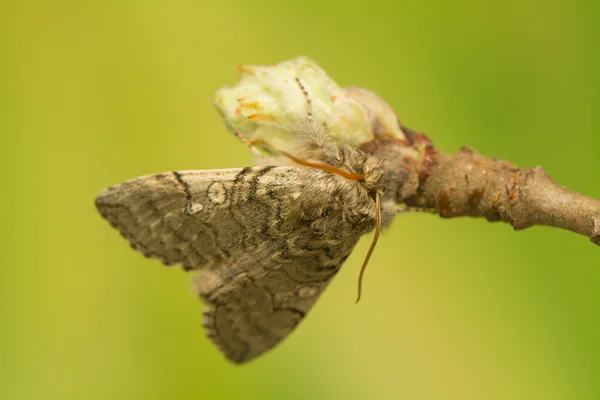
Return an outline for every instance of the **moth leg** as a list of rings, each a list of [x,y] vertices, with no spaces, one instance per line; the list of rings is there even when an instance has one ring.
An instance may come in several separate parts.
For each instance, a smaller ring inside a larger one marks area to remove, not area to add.
[[[257,144],[261,144],[263,142],[260,140],[251,140],[246,137],[240,133],[236,131],[234,131],[234,133],[242,142],[246,144],[255,155],[261,159],[265,159],[264,155],[257,149],[255,145]]]
[[[433,208],[422,208],[405,205],[401,205],[396,207],[396,214],[412,212],[417,212],[432,213],[434,214],[438,212]]]

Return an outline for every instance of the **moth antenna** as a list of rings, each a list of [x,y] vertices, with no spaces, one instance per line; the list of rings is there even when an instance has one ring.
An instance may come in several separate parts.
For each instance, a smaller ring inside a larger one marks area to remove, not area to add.
[[[366,178],[366,174],[356,174],[350,173],[338,168],[325,164],[320,164],[302,160],[296,157],[291,154],[284,151],[279,151],[284,155],[289,158],[297,164],[322,170],[334,173],[351,180],[363,180]]]
[[[255,155],[262,159],[264,159],[264,157],[260,152],[255,146],[257,144],[261,144],[259,140],[251,140],[246,137],[240,133],[236,131],[234,131],[235,136],[239,138],[244,144],[246,144]]]
[[[366,267],[377,243],[381,229],[381,218],[380,199],[380,195],[378,192],[376,195],[376,205],[377,209],[376,224],[376,228],[373,240],[364,261],[359,274],[358,285],[358,294],[355,305],[359,302],[362,292],[362,283]]]
[[[253,145],[259,144],[264,146],[268,146],[274,149],[296,163],[300,165],[322,170],[337,174],[348,179],[353,180],[363,180],[368,176],[365,174],[356,174],[350,173],[338,168],[325,164],[314,163],[307,161],[302,160],[287,152],[280,150],[261,139],[256,140],[251,142],[252,146]]]
[[[305,98],[306,102],[306,110],[309,120],[312,120],[312,102],[310,98],[307,90],[300,80],[299,77],[295,77],[295,80],[297,84],[301,90]]]

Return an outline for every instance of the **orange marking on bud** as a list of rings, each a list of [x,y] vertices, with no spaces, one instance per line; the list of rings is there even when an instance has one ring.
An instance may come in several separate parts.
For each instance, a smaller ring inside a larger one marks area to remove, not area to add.
[[[404,167],[405,170],[408,171],[412,168],[411,167],[410,164],[406,164]]]
[[[276,121],[276,118],[271,115],[265,114],[251,114],[246,117],[247,119],[258,122],[272,122]]]
[[[343,115],[339,117],[339,121],[343,124],[345,125],[349,125],[350,124],[350,120]]]
[[[332,102],[335,102],[338,97],[339,96],[333,95],[330,96]]]
[[[247,102],[241,102],[239,103],[241,107],[245,107],[249,108],[258,109],[260,108],[260,103],[256,101],[251,101]]]
[[[235,111],[236,114],[240,115],[242,112],[241,107],[238,107]]]
[[[240,73],[247,73],[253,76],[256,76],[255,70],[248,66],[238,65],[237,68]]]

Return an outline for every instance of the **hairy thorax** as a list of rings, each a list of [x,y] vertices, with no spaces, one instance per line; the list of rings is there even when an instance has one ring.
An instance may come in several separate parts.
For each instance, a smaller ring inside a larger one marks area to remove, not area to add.
[[[297,153],[302,159],[312,163],[334,167],[339,173],[333,173],[327,170],[313,169],[307,170],[302,179],[303,190],[290,211],[289,221],[305,228],[311,233],[327,240],[338,240],[354,236],[359,237],[375,228],[378,214],[376,197],[383,195],[384,189],[382,184],[383,172],[380,161],[355,148],[334,142],[328,136],[322,135],[305,141],[298,146]]]

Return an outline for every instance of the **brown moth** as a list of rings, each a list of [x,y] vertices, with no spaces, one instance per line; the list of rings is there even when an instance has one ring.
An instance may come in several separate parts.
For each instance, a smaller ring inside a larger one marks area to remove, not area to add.
[[[297,165],[270,165],[237,169],[168,172],[135,178],[104,190],[95,200],[98,210],[130,243],[133,248],[168,265],[181,264],[186,271],[198,271],[195,288],[205,303],[203,323],[208,336],[231,361],[238,363],[249,361],[273,347],[289,334],[310,309],[346,259],[361,236],[388,222],[395,212],[393,201],[381,201],[384,192],[382,160],[367,154],[341,140],[332,138],[325,127],[308,120],[296,125],[294,151],[283,154]]]

